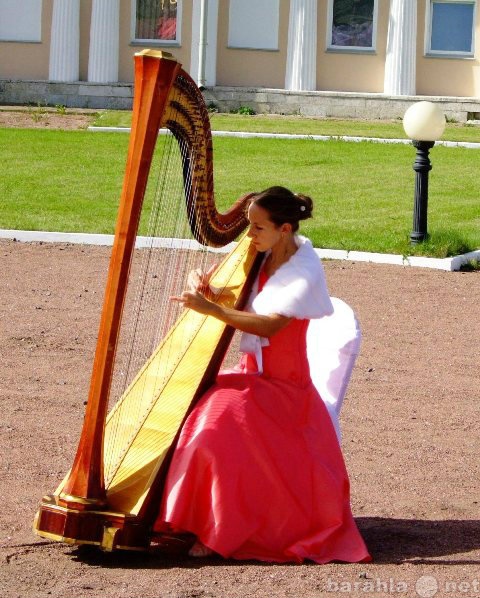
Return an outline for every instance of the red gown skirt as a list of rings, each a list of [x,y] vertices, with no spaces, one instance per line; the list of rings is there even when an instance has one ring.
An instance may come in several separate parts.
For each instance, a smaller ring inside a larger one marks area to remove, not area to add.
[[[215,384],[199,401],[185,423],[169,470],[159,515],[154,527],[158,532],[165,528],[165,524],[178,531],[191,532],[206,546],[226,558],[299,563],[306,559],[319,563],[334,561],[357,562],[370,560],[370,556],[351,514],[348,476],[337,438],[327,410],[311,381],[306,353],[307,320],[293,320],[287,327],[270,339],[270,346],[263,348],[263,374],[248,373],[250,356],[241,363],[244,372],[220,373]]]

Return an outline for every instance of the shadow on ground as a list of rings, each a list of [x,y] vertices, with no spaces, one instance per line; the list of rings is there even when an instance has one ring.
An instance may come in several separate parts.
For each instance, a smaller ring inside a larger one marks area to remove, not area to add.
[[[454,554],[463,554],[480,549],[480,520],[434,520],[392,519],[377,517],[364,517],[355,519],[371,553],[375,564],[399,564],[407,562],[415,564],[432,564],[436,562],[448,565],[462,565],[469,564],[480,565],[480,560],[455,559]],[[177,567],[181,561],[182,567],[196,568],[217,563],[223,566],[230,564],[237,565],[237,561],[224,560],[219,557],[200,559],[192,559],[179,549],[170,554],[160,551],[151,553],[123,552],[106,553],[93,546],[81,546],[73,549],[73,559],[87,564],[108,568],[162,568]],[[248,564],[265,566],[265,563],[256,563],[252,561]]]

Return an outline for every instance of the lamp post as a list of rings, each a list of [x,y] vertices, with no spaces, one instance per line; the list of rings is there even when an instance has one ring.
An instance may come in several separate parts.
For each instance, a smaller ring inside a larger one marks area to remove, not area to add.
[[[413,228],[410,237],[410,243],[415,244],[424,241],[427,237],[428,182],[428,174],[432,167],[429,158],[429,152],[436,142],[442,136],[446,123],[445,116],[437,105],[426,101],[421,101],[410,106],[405,113],[403,120],[403,126],[407,135],[416,149],[416,159],[412,168],[416,171],[415,182]]]

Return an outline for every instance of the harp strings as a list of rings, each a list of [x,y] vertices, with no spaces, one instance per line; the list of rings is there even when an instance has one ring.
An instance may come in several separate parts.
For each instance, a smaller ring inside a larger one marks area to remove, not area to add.
[[[141,221],[142,227],[146,212],[150,211],[146,231],[146,246],[135,250],[119,344],[110,403],[117,401],[124,393],[140,369],[180,314],[181,308],[169,300],[172,294],[178,295],[183,289],[189,272],[197,267],[205,269],[210,258],[205,251],[188,251],[177,241],[186,239],[192,241],[192,235],[185,214],[184,185],[181,162],[188,158],[191,166],[186,173],[185,187],[196,194],[196,179],[191,176],[195,166],[195,151],[191,151],[196,144],[196,138],[189,143],[184,140],[178,143],[170,133],[159,137],[147,190],[147,195]],[[110,433],[111,437],[104,456],[106,485],[112,478],[120,461],[156,398],[142,389],[137,389],[140,400],[121,402]],[[157,377],[163,377],[162,369],[167,369],[167,363],[158,365]],[[158,176],[152,176],[154,167]]]

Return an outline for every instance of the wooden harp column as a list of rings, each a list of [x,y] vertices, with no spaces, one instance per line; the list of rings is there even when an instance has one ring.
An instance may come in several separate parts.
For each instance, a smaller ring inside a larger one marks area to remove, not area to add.
[[[107,410],[120,326],[141,211],[159,128],[166,127],[189,150],[182,154],[187,215],[193,235],[202,244],[219,247],[235,239],[247,224],[245,213],[248,196],[240,199],[223,215],[215,207],[213,192],[212,145],[208,114],[200,92],[189,76],[171,56],[165,53],[146,50],[135,55],[135,88],[132,125],[126,168],[108,276],[86,412],[79,444],[72,468],[54,495],[44,497],[34,523],[34,531],[41,536],[74,544],[96,544],[107,550],[116,548],[145,549],[149,543],[149,529],[155,517],[171,450],[158,449],[147,464],[123,465],[135,460],[128,455],[139,451],[134,439],[117,469],[121,470],[107,489],[104,478],[104,447],[109,420],[116,417],[115,407],[107,420]],[[202,334],[215,339],[208,357],[197,374],[188,399],[182,398],[182,406],[171,431],[172,447],[190,407],[213,382],[233,331],[223,324],[187,311],[178,326],[198,326],[197,343]],[[230,290],[219,300],[238,308],[244,304],[249,287],[258,269],[259,257],[245,238],[218,269],[221,284]],[[181,382],[182,372],[180,367],[166,375],[167,383],[153,383],[152,421],[162,417],[160,404],[165,400],[173,401],[180,385],[175,385],[175,375]],[[136,378],[149,377],[149,364],[163,359],[163,343],[177,344],[175,326]],[[126,394],[122,401],[135,401],[135,380]],[[189,357],[184,355],[176,360],[181,365]],[[138,430],[136,437],[141,438],[144,431]]]

